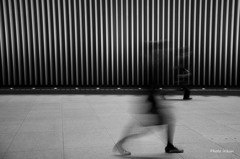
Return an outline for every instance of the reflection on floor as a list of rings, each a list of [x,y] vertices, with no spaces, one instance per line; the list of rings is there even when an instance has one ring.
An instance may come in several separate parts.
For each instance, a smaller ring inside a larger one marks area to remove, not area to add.
[[[133,113],[140,107],[144,107],[146,96],[122,95],[0,95],[0,159],[103,159],[122,158],[112,152],[112,148],[121,135],[124,128],[130,120],[138,122]],[[166,104],[173,109],[177,120],[175,134],[175,138],[174,142],[176,146],[184,149],[184,154],[165,154],[164,149],[165,145],[164,126],[159,128],[153,127],[148,135],[127,143],[126,149],[132,152],[132,156],[126,157],[133,159],[157,159],[161,158],[182,159],[240,159],[240,97],[232,96],[225,97],[217,96],[193,96],[193,100],[187,101],[181,100],[182,96],[167,96]]]

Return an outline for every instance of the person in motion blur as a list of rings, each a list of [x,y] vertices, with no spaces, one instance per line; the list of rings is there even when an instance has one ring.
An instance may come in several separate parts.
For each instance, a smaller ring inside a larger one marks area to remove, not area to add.
[[[118,151],[121,155],[131,155],[131,152],[128,151],[123,147],[125,143],[133,138],[139,137],[149,132],[149,128],[153,126],[157,126],[166,125],[166,132],[167,138],[165,150],[166,153],[183,153],[184,151],[174,146],[173,142],[175,126],[175,120],[170,107],[169,109],[169,105],[164,105],[164,103],[161,99],[157,99],[156,94],[157,93],[155,90],[151,89],[149,92],[145,106],[147,106],[145,108],[141,109],[140,113],[137,119],[140,121],[140,125],[139,123],[130,122],[130,123],[126,128],[123,134],[123,136],[115,145],[113,149],[114,151]],[[144,130],[139,132],[135,131],[138,126],[146,128]]]
[[[165,151],[167,153],[183,153],[184,151],[174,146],[173,142],[175,126],[175,119],[173,114],[171,110],[171,106],[165,104],[166,102],[165,100],[157,97],[158,93],[157,89],[158,85],[157,80],[154,76],[154,75],[153,71],[149,80],[149,85],[147,93],[147,98],[144,105],[143,105],[142,109],[138,109],[138,113],[136,115],[138,123],[134,122],[134,121],[129,123],[124,132],[122,137],[120,139],[115,145],[113,149],[113,150],[119,152],[121,156],[122,155],[131,155],[131,152],[127,151],[124,147],[124,144],[128,141],[134,138],[139,137],[145,134],[151,132],[149,131],[152,126],[157,126],[166,125],[166,135],[167,135]],[[137,131],[135,130],[140,127],[143,128],[143,131]],[[150,68],[151,66],[155,67],[156,63],[153,64],[149,64]],[[151,67],[150,70],[152,70]]]

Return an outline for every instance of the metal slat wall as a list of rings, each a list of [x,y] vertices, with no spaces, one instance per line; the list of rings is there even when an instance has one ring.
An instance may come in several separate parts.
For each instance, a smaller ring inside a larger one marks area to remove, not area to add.
[[[240,0],[121,0],[35,0],[0,0],[0,59],[1,63],[0,76],[0,87],[19,86],[84,86],[121,86],[128,87],[147,86],[152,78],[156,78],[160,86],[178,86],[180,81],[174,81],[176,74],[172,68],[180,64],[180,52],[178,48],[186,47],[192,51],[184,61],[184,65],[192,72],[192,77],[187,80],[189,84],[195,86],[240,86],[239,71],[239,40]],[[151,41],[169,41],[163,45],[157,45]]]

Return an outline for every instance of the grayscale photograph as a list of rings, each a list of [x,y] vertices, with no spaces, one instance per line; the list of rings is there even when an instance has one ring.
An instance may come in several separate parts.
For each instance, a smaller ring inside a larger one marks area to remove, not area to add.
[[[0,0],[0,159],[179,159],[240,159],[240,4],[240,0]]]

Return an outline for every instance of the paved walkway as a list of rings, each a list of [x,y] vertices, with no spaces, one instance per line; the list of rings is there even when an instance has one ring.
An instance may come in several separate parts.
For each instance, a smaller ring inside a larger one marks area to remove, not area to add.
[[[138,122],[133,114],[140,107],[144,107],[146,96],[122,95],[0,95],[0,158],[7,159],[109,159],[120,158],[111,151],[113,146],[119,138],[127,123],[131,120]],[[166,104],[173,108],[177,122],[174,142],[177,147],[182,148],[186,151],[182,154],[164,154],[165,143],[164,132],[164,127],[150,129],[152,133],[128,143],[126,147],[133,155],[127,158],[142,159],[159,159],[163,158],[180,159],[240,159],[240,97],[202,96],[193,96],[193,100],[189,101],[185,101],[181,100],[182,96],[167,96]]]

